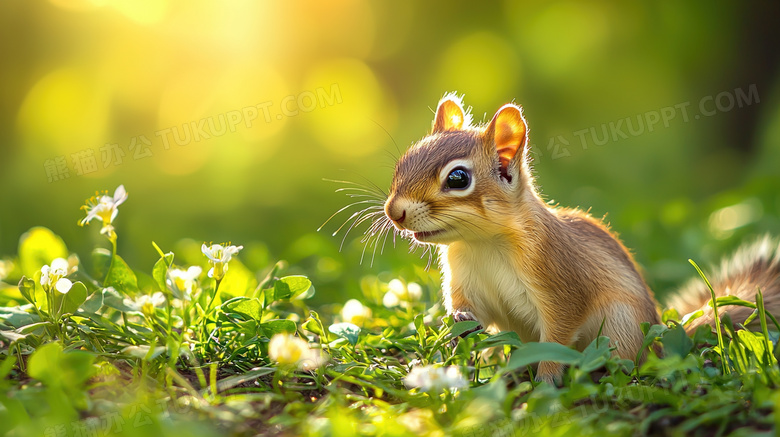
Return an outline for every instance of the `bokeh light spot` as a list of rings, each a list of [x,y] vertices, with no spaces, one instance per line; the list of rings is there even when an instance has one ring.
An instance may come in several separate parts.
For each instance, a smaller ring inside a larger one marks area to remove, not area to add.
[[[113,7],[125,16],[133,21],[142,25],[149,25],[154,24],[160,21],[165,17],[168,7],[168,0],[111,0],[108,4]]]
[[[509,97],[509,90],[519,85],[521,80],[520,62],[513,48],[491,32],[477,32],[469,35],[456,41],[445,51],[440,60],[437,78],[437,88],[443,91],[455,91],[467,94],[469,104],[481,109],[495,106],[496,102],[505,102]],[[481,117],[476,117],[478,122]]]
[[[393,130],[397,116],[395,104],[391,102],[372,70],[364,62],[354,59],[338,59],[319,64],[311,70],[305,82],[305,89],[314,93],[317,99],[317,106],[307,118],[307,125],[319,142],[334,152],[350,156],[362,156],[372,153],[384,145],[385,133],[377,124],[382,126],[389,131]]]
[[[17,127],[25,142],[39,153],[46,155],[53,153],[64,154],[87,148],[101,146],[105,140],[107,126],[110,114],[107,96],[102,87],[90,82],[89,78],[81,72],[70,68],[63,68],[52,72],[40,79],[28,92],[20,108],[17,119]]]

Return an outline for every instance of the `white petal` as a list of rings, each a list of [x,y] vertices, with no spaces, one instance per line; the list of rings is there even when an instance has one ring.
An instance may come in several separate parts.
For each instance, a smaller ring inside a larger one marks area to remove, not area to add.
[[[165,303],[165,297],[163,293],[161,292],[155,292],[151,297],[150,299],[151,303],[155,306],[159,306]]]
[[[99,212],[97,207],[93,207],[87,212],[87,216],[83,219],[82,220],[82,224],[84,224],[88,223],[97,217],[97,213]]]
[[[405,287],[403,283],[403,282],[398,279],[393,279],[388,283],[388,287],[390,291],[391,291],[399,297],[400,297],[404,296],[405,292]]]
[[[212,267],[208,272],[208,277],[213,278],[214,268]]]
[[[124,305],[134,311],[140,311],[140,308],[136,302],[132,299],[128,298],[124,298],[122,302]]]
[[[239,252],[244,247],[242,246],[234,246],[232,245],[225,248],[223,253],[224,253],[223,257],[227,256],[228,259]]]
[[[127,193],[123,185],[120,185],[115,191],[113,198],[113,202],[114,206],[117,206],[124,202],[127,198]]]
[[[409,299],[415,301],[420,300],[420,299],[422,295],[422,289],[421,287],[418,283],[412,282],[407,285],[407,290]]]
[[[50,266],[46,265],[44,265],[41,269],[41,273],[42,273],[40,281],[41,285],[46,285],[49,281],[49,276]]]
[[[63,294],[64,294],[68,293],[72,286],[72,282],[68,279],[66,278],[63,278],[59,279],[55,286],[55,289],[59,292]]]
[[[392,291],[387,291],[389,292],[386,292],[383,298],[383,305],[388,308],[391,308],[399,305],[400,304],[400,300],[398,296]]]
[[[52,261],[51,265],[51,269],[56,271],[57,270],[62,270],[67,272],[69,265],[67,260],[63,258],[57,258]]]
[[[190,266],[187,270],[186,272],[189,279],[196,279],[200,276],[202,272],[202,268],[198,266]]]

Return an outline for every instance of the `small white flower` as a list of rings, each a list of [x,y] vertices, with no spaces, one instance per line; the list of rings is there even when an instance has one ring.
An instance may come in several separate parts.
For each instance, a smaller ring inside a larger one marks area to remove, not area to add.
[[[404,307],[409,307],[410,303],[419,300],[422,294],[422,289],[420,285],[413,282],[406,285],[399,279],[393,279],[388,284],[388,290],[383,297],[383,306],[390,308],[400,305]]]
[[[402,281],[398,279],[392,279],[388,284],[388,289],[400,297],[401,296],[405,294],[405,289],[404,285]]]
[[[197,280],[203,271],[200,266],[191,266],[186,270],[176,268],[168,270],[168,278],[166,281],[168,286],[172,288],[174,287],[183,292],[186,300],[190,300],[192,295],[197,288]]]
[[[100,233],[105,234],[111,238],[114,234],[114,228],[112,224],[118,213],[118,206],[122,204],[127,199],[128,195],[123,185],[120,185],[115,191],[113,198],[106,193],[102,195],[98,194],[87,200],[87,204],[81,207],[86,211],[87,216],[79,222],[80,227],[90,223],[93,219],[98,218],[102,220],[103,226]]]
[[[41,277],[40,282],[45,291],[51,290],[52,288],[61,293],[64,294],[68,293],[72,286],[72,282],[66,278],[69,270],[69,264],[67,260],[63,258],[57,258],[52,261],[51,265],[44,265],[41,269]]]
[[[280,365],[285,366],[296,366],[300,369],[305,370],[313,370],[323,365],[327,360],[321,351],[310,348],[308,342],[291,334],[276,334],[271,339],[268,347],[269,357]]]
[[[209,264],[212,266],[208,273],[208,276],[217,280],[221,280],[227,272],[229,262],[234,254],[235,256],[244,247],[231,245],[224,246],[219,244],[215,244],[208,246],[204,243],[202,246],[202,252],[209,260]]]
[[[422,287],[418,283],[414,282],[410,282],[407,286],[407,293],[410,301],[417,301],[421,299],[422,295]]]
[[[387,291],[383,297],[383,305],[388,308],[392,308],[398,306],[401,302],[398,296],[394,293],[391,291]]]
[[[366,320],[371,318],[372,313],[371,309],[365,306],[359,301],[356,299],[350,299],[345,304],[341,312],[342,321],[362,326]]]
[[[468,383],[461,373],[457,366],[437,367],[430,365],[428,366],[414,367],[404,379],[404,384],[409,388],[418,388],[424,392],[428,392],[439,393],[445,389],[453,390],[467,387]]]
[[[154,308],[159,307],[165,303],[166,299],[162,292],[156,292],[151,295],[141,295],[134,299],[126,298],[123,300],[123,304],[132,310],[142,312],[145,314],[150,314],[154,312]]]

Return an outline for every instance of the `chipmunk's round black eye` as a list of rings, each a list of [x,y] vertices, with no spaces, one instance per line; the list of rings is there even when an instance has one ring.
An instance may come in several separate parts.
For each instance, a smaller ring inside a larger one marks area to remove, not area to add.
[[[470,184],[470,177],[469,173],[465,170],[461,168],[457,168],[452,170],[447,177],[446,186],[451,189],[463,189],[467,188]]]

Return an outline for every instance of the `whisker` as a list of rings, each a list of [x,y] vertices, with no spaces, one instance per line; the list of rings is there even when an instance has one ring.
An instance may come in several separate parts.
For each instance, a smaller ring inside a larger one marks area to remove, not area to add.
[[[384,198],[388,198],[388,194],[381,188],[372,181],[367,178],[366,177],[354,172],[351,172],[366,181],[370,186],[365,188],[373,188],[378,192],[376,193],[381,193]],[[352,182],[355,186],[356,185],[360,186],[360,184]]]
[[[379,248],[379,241],[382,240],[380,251],[380,256],[383,252],[387,237],[389,231],[392,226],[389,221],[386,217],[377,219],[372,227],[377,227],[376,238],[374,246],[374,253],[372,256],[372,266],[376,252],[378,246]],[[374,226],[378,224],[380,226]]]
[[[367,209],[360,211],[361,216],[358,217],[350,226],[345,233],[339,248],[339,250],[342,250],[345,241],[352,229],[365,221],[374,217],[379,214],[383,214],[383,212],[376,211],[369,213],[365,212],[372,207],[367,208]]]
[[[385,132],[391,140],[395,146],[398,153],[399,158],[402,154],[399,147],[397,143],[393,137],[387,129],[376,121],[369,119],[373,122]],[[391,157],[396,161],[398,160],[398,157],[394,156],[391,153]]]
[[[364,187],[343,187],[336,190],[334,191],[337,192],[342,192],[353,191],[362,192],[367,194],[372,195],[379,200],[384,200],[377,192]]]
[[[374,203],[367,200],[362,200],[364,201],[359,201],[351,203],[341,208],[329,217],[317,230],[318,232],[332,219],[337,215],[347,209],[353,206],[361,204],[370,203]],[[335,232],[331,235],[335,236],[336,234],[344,225],[343,225]],[[352,216],[346,220],[348,221],[353,217]]]
[[[327,182],[339,183],[344,184],[351,186],[352,187],[341,187],[344,188],[357,188],[364,189],[377,195],[377,198],[383,199],[387,197],[387,194],[378,186],[363,176],[356,173],[355,174],[367,181],[370,185],[366,185],[356,182],[352,181],[331,179],[324,178],[323,180]]]
[[[384,233],[384,237],[382,245],[382,249],[380,251],[380,255],[383,254],[384,248],[386,244],[388,236],[389,236],[390,232],[394,227],[391,222],[388,219],[385,223]]]

